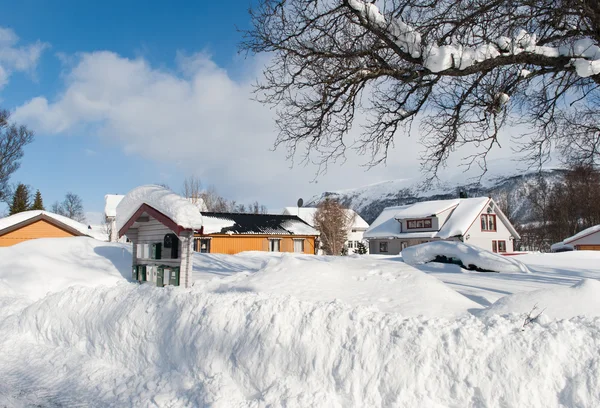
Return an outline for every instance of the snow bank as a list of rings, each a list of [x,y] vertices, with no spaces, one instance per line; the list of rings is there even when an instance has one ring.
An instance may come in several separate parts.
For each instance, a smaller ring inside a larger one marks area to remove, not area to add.
[[[202,226],[202,217],[199,207],[194,204],[185,198],[161,186],[153,185],[147,185],[138,187],[129,192],[122,200],[117,207],[116,220],[117,230],[120,230],[129,220],[142,204],[146,204],[173,220],[178,225],[186,229],[199,230]]]
[[[402,252],[402,256],[405,262],[411,265],[418,265],[433,261],[438,256],[444,256],[450,258],[456,258],[462,261],[465,266],[474,265],[482,269],[498,272],[528,273],[529,272],[526,266],[514,258],[498,255],[475,246],[453,241],[435,241],[405,248]]]
[[[536,314],[543,311],[543,315],[551,318],[564,319],[568,319],[579,316],[594,317],[600,317],[600,281],[592,279],[585,279],[570,287],[546,289],[523,293],[515,294],[501,298],[481,314],[487,316],[496,314],[519,313],[529,313],[536,306],[537,310]]]
[[[94,286],[103,285],[111,285],[130,277],[131,254],[129,245],[111,244],[84,237],[75,237],[71,238],[52,238],[31,240],[9,247],[0,247],[0,287],[3,294],[8,289],[14,294],[34,300],[42,298],[49,292],[59,291],[74,285]]]
[[[278,257],[272,257],[255,272],[236,274],[223,280],[213,282],[206,288],[219,292],[254,292],[268,294],[275,296],[292,296],[303,301],[316,302],[340,300],[352,306],[373,306],[382,311],[396,313],[403,316],[449,317],[467,313],[471,309],[479,309],[479,305],[454,291],[438,280],[404,263],[380,263],[353,257],[319,257],[284,254]]]
[[[600,405],[600,320],[584,319],[535,324],[520,332],[521,317],[481,319],[469,315],[456,319],[408,319],[370,309],[349,307],[339,302],[306,303],[289,298],[242,292],[214,293],[173,288],[158,289],[147,285],[126,284],[108,288],[71,288],[45,298],[0,320],[0,345],[10,353],[0,353],[0,393],[6,405],[71,406],[260,407],[273,406],[300,407],[363,407],[388,406],[411,407],[478,407],[482,406],[535,407],[591,407]]]

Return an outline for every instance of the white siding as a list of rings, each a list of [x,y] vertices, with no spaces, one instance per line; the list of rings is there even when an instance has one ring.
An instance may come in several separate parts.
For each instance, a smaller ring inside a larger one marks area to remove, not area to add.
[[[488,231],[482,231],[481,224],[481,214],[487,214],[487,205],[483,211],[479,214],[465,234],[463,239],[465,243],[477,246],[488,251],[492,251],[492,241],[499,241],[501,240],[506,242],[506,252],[510,253],[514,251],[514,240],[510,239],[512,235],[502,220],[500,216],[496,215],[496,232]],[[495,212],[491,212],[490,214],[495,214]]]

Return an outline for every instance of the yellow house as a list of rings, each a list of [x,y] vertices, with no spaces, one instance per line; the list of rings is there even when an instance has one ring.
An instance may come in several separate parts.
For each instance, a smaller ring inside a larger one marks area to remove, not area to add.
[[[63,216],[58,215],[50,212],[36,210],[18,213],[11,216],[0,219],[0,247],[5,247],[14,245],[29,240],[41,238],[59,238],[79,236],[92,236],[91,228],[83,224]]]
[[[315,247],[319,232],[296,216],[288,215],[260,214],[226,213],[202,212],[203,226],[201,230],[194,235],[194,248],[196,252],[210,253],[233,254],[246,251],[289,252],[308,254],[315,254]]]

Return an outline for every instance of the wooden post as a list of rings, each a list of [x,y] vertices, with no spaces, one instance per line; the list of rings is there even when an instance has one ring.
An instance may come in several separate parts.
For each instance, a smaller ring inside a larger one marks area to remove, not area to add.
[[[186,288],[190,288],[192,285],[193,255],[193,247],[194,235],[193,231],[183,231],[179,237],[181,241],[181,249],[182,247],[180,270],[180,285]]]

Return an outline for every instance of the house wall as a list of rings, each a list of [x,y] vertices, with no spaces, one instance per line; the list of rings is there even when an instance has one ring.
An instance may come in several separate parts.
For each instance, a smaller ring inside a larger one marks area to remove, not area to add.
[[[346,246],[348,246],[348,241],[351,241],[355,242],[357,241],[364,242],[364,230],[358,230],[354,232],[350,231],[347,237]],[[356,252],[356,247],[354,247],[348,249],[348,253],[352,254]],[[367,250],[369,254],[369,247],[367,243],[366,245],[367,249]]]
[[[280,239],[280,252],[294,252],[293,239],[304,239],[304,254],[314,254],[315,236],[278,236],[256,235],[219,235],[215,234],[206,236],[195,235],[195,238],[210,238],[210,253],[233,254],[245,251],[269,251],[269,238]]]
[[[24,226],[16,230],[12,231],[0,236],[0,247],[5,247],[10,246],[33,239],[44,238],[57,238],[72,237],[77,235],[60,228],[53,224],[45,220],[40,220]]]
[[[179,242],[179,258],[171,259],[171,252],[170,248],[161,247],[161,259],[151,259],[151,245],[157,243],[164,244],[164,239],[165,235],[174,233],[171,230],[155,219],[151,218],[148,222],[140,223],[137,229],[128,231],[126,235],[133,242],[136,247],[136,258],[133,263],[143,265],[164,264],[178,267],[181,262],[182,249],[181,246],[181,239]]]
[[[507,227],[498,214],[496,217],[496,232],[482,231],[481,226],[481,220],[480,218],[482,214],[488,214],[487,211],[488,206],[486,206],[473,223],[464,235],[464,242],[468,244],[477,246],[488,251],[492,251],[492,240],[504,240],[506,243],[507,252],[509,253],[514,251],[514,239],[510,240],[511,234]],[[493,210],[490,214],[497,214]]]

